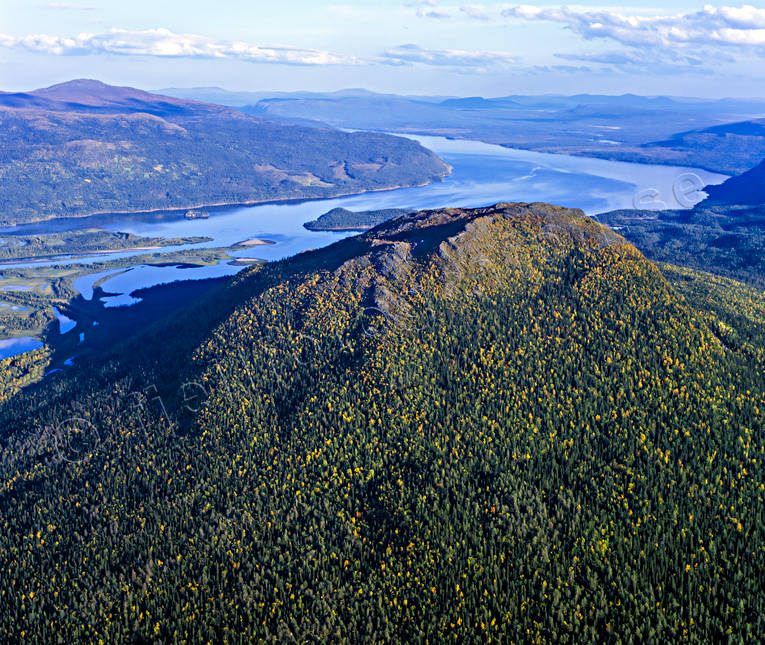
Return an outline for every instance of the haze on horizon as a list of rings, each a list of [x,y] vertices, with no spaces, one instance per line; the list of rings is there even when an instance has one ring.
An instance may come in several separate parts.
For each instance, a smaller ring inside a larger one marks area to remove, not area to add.
[[[0,8],[0,87],[7,91],[28,90],[79,77],[97,78],[108,83],[154,89],[166,87],[220,86],[232,90],[304,90],[327,91],[359,86],[373,91],[412,94],[500,96],[517,93],[601,93],[717,97],[730,96],[765,97],[765,4],[711,5],[675,0],[659,9],[644,1],[617,9],[602,2],[584,1],[575,6],[518,4],[491,1],[443,0],[316,1],[292,0],[276,4],[233,0],[223,3],[135,0],[129,3],[91,0],[28,3],[23,0],[6,0]]]

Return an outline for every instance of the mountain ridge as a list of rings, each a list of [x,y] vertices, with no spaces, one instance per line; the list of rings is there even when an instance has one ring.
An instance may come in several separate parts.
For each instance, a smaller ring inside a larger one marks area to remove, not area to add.
[[[249,204],[288,199],[326,198],[375,190],[420,185],[441,179],[450,171],[446,163],[415,141],[383,134],[342,132],[325,126],[298,124],[245,114],[233,108],[157,95],[130,88],[115,88],[93,80],[80,80],[33,92],[0,95],[0,133],[5,141],[0,164],[0,191],[1,223],[36,221],[58,217],[81,217],[97,213],[181,210],[214,204]]]
[[[542,204],[504,203],[477,209],[435,209],[402,216],[328,247],[246,270],[203,300],[110,353],[0,404],[0,508],[5,523],[0,538],[0,561],[10,593],[0,618],[0,630],[42,640],[62,631],[79,641],[260,639],[266,642],[354,640],[358,642],[483,641],[602,642],[602,633],[637,642],[756,640],[765,616],[760,584],[765,562],[762,481],[756,461],[762,453],[765,295],[753,289],[680,271],[681,293],[623,237],[574,210]]]
[[[0,106],[17,109],[35,109],[55,111],[89,111],[113,114],[143,112],[157,116],[191,113],[208,114],[218,112],[234,112],[230,108],[193,100],[161,95],[127,86],[113,86],[94,79],[76,79],[27,92],[5,93],[0,96]]]

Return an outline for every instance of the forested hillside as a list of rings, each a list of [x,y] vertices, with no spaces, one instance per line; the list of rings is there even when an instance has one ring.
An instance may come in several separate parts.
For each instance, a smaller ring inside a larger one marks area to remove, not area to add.
[[[597,215],[597,220],[617,230],[650,259],[702,270],[733,278],[765,289],[765,205],[720,204],[707,200],[691,209],[651,211],[647,210],[619,210]]]
[[[314,231],[328,230],[343,231],[361,231],[370,229],[390,219],[413,211],[409,209],[393,208],[368,211],[353,211],[343,208],[334,208],[321,215],[315,220],[304,223],[306,229]]]
[[[414,141],[377,133],[344,132],[327,127],[310,127],[248,115],[226,107],[159,96],[131,88],[112,87],[96,81],[80,80],[28,93],[0,93],[0,224],[125,210],[128,203],[130,212],[170,209],[186,209],[206,205],[326,197],[401,186],[419,185],[443,177],[449,169],[438,157]]]
[[[765,202],[765,161],[761,161],[758,165],[740,175],[730,178],[720,185],[706,187],[705,191],[709,194],[704,204],[713,205],[757,205],[762,206]],[[765,132],[765,124],[762,131]]]
[[[540,204],[502,204],[478,210],[447,209],[406,215],[330,247],[248,270],[185,313],[153,327],[109,356],[18,394],[0,405],[0,601],[0,632],[17,642],[410,642],[663,643],[756,642],[765,631],[765,487],[762,471],[765,398],[765,297],[761,290],[683,269],[655,266],[622,238],[576,211]]]
[[[583,149],[580,154],[627,162],[687,166],[733,175],[744,173],[761,162],[765,156],[765,119],[760,118],[747,121],[738,121],[701,129],[677,132],[668,138],[606,149]]]

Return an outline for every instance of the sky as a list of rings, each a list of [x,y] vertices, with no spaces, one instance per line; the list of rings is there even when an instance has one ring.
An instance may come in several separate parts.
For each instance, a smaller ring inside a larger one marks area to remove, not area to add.
[[[710,97],[765,97],[765,1],[736,5],[695,3],[679,0],[657,3],[633,2],[624,7],[586,0],[575,5],[437,0],[269,0],[126,0],[64,0],[60,1],[0,0],[0,89],[11,91],[31,90],[74,78],[95,78],[108,83],[150,89],[211,86],[250,91],[335,90],[351,87],[402,94],[465,96],[500,96],[519,93],[573,93],[587,92]]]

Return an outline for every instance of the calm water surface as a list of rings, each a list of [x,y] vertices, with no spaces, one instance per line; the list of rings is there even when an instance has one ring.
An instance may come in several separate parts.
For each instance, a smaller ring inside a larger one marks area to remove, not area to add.
[[[12,356],[37,349],[41,348],[43,344],[37,337],[20,337],[0,340],[0,361]]]
[[[687,181],[690,174],[704,185],[722,183],[726,176],[692,168],[635,164],[516,150],[479,142],[407,135],[434,151],[453,167],[453,173],[442,181],[419,187],[376,192],[334,199],[268,204],[212,210],[209,219],[186,220],[179,212],[78,218],[0,229],[0,234],[37,233],[97,227],[151,237],[207,236],[213,239],[208,243],[166,248],[162,251],[209,247],[225,247],[250,238],[268,239],[276,244],[244,248],[231,252],[233,256],[278,260],[308,249],[322,247],[354,233],[310,232],[303,227],[304,223],[335,207],[362,210],[389,208],[421,209],[442,207],[483,206],[502,201],[543,201],[582,209],[590,215],[619,208],[633,208],[637,196],[650,192],[654,202],[662,202],[671,208],[680,208],[676,195],[679,184],[681,196],[698,202],[704,194],[687,194]],[[92,274],[75,280],[74,287],[87,299],[93,298],[93,283],[110,275],[100,286],[109,294],[102,301],[110,307],[134,304],[138,299],[130,295],[135,290],[180,280],[201,279],[235,274],[243,268],[223,262],[213,266],[195,268],[138,266]],[[141,254],[135,250],[108,254],[61,259],[54,262],[1,266],[37,266],[49,264],[77,264]]]

